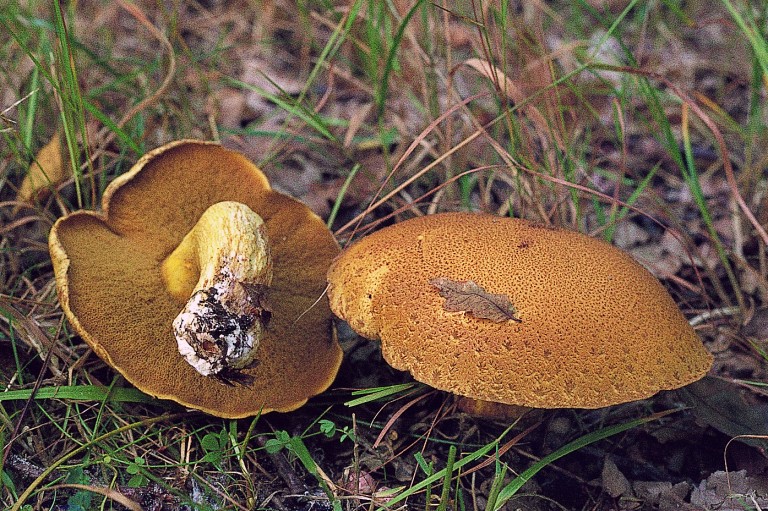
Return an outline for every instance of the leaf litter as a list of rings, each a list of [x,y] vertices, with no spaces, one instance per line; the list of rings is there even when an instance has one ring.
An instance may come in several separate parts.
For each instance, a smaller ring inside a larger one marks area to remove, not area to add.
[[[511,301],[506,295],[489,293],[480,286],[471,280],[462,282],[449,279],[444,276],[430,280],[430,284],[438,289],[440,296],[446,299],[442,307],[448,312],[463,312],[480,319],[488,319],[494,322],[499,323],[508,321],[521,322],[516,309]]]
[[[603,234],[606,208],[572,216],[594,199],[586,195],[569,202],[569,190],[558,185],[548,190],[525,173],[558,172],[558,162],[567,162],[573,181],[624,201],[630,194],[626,181],[640,182],[650,169],[660,169],[636,204],[639,209],[617,219],[619,241],[656,271],[690,317],[729,305],[733,298],[713,284],[725,279],[690,192],[681,181],[673,156],[647,119],[656,115],[631,88],[636,77],[623,73],[581,71],[573,82],[553,80],[578,67],[579,39],[568,33],[572,4],[521,6],[510,31],[525,50],[497,57],[484,43],[480,29],[494,27],[493,15],[469,24],[451,10],[436,30],[407,30],[397,62],[402,67],[382,119],[375,115],[371,96],[377,85],[366,73],[379,65],[367,39],[385,13],[367,5],[335,60],[328,61],[301,104],[328,122],[341,144],[328,143],[265,97],[235,86],[225,76],[264,87],[286,100],[297,99],[321,47],[341,20],[328,5],[299,12],[295,3],[267,1],[259,6],[237,2],[179,2],[172,12],[166,4],[136,3],[176,44],[179,71],[169,89],[126,130],[147,149],[180,137],[216,138],[258,160],[276,187],[292,192],[326,217],[350,168],[362,164],[342,202],[336,227],[361,214],[367,222],[439,210],[464,208],[516,214]],[[637,429],[612,442],[576,452],[540,473],[526,488],[537,495],[512,500],[508,509],[765,509],[766,450],[757,441],[724,448],[731,436],[765,431],[765,390],[744,381],[766,382],[766,361],[756,355],[749,341],[765,348],[764,312],[758,307],[752,319],[723,318],[704,322],[698,330],[717,357],[715,372],[724,386],[707,379],[694,389],[699,403],[655,429]],[[687,3],[676,15],[653,10],[653,22],[623,36],[644,67],[661,73],[721,109],[712,113],[722,122],[752,206],[768,218],[763,153],[741,147],[743,126],[749,126],[754,140],[766,140],[765,130],[749,110],[765,91],[750,88],[752,57],[719,1]],[[376,491],[410,485],[446,459],[445,441],[465,445],[488,441],[499,425],[458,414],[446,395],[430,395],[398,417],[375,448],[376,422],[396,417],[402,402],[396,399],[348,410],[334,405],[330,415],[337,423],[355,427],[355,444],[315,436],[306,442],[347,503],[380,504]],[[248,501],[275,509],[308,509],[321,503],[293,498],[268,457],[251,448],[232,462],[226,479],[203,461],[196,433],[235,426],[195,415],[165,428],[155,438],[125,437],[105,454],[129,448],[148,459],[162,484],[123,491],[147,509],[178,509],[203,494],[210,507],[245,508]],[[103,113],[116,120],[158,86],[166,60],[158,56],[157,45],[119,5],[82,2],[75,7],[77,41],[97,59],[78,54],[81,82]],[[8,207],[0,208],[0,291],[13,307],[51,333],[59,323],[44,262],[45,232],[16,228]],[[714,214],[715,229],[734,256],[744,292],[755,305],[767,303],[765,249],[735,211],[707,133],[693,129],[692,165],[702,170],[704,197]],[[643,403],[599,411],[558,410],[543,415],[543,426],[501,459],[516,471],[599,423],[635,418],[646,411],[678,407],[687,400],[672,392]],[[23,437],[13,442],[3,477],[22,488],[31,481],[27,464],[43,468],[72,442],[88,440],[79,423],[63,434],[50,426],[50,418],[70,416],[72,404],[47,399],[45,412],[3,415],[13,425],[21,421]],[[28,335],[10,321],[0,321],[0,380],[15,390],[39,375],[50,386],[61,369],[46,368],[33,349],[10,340]],[[472,173],[476,188],[453,178],[458,172],[498,163],[498,148],[480,136],[373,212],[366,207],[381,186],[397,185],[471,135],[478,125],[514,149],[509,171]],[[349,337],[346,370],[335,387],[385,386],[409,380],[382,365],[375,346]],[[456,311],[491,321],[515,319],[514,297],[488,298],[493,294],[448,282],[445,300],[457,300]],[[73,383],[109,384],[114,376],[76,338],[61,338]],[[7,106],[25,95],[33,64],[19,49],[3,60],[16,69],[0,76],[0,96]],[[155,416],[164,406],[104,402],[98,413],[80,407],[84,420],[113,427],[129,417]],[[255,429],[300,434],[337,395],[332,391],[324,402],[283,416],[265,416]],[[383,183],[393,164],[428,124],[468,95],[487,92],[492,91],[426,132],[393,183]],[[30,163],[4,152],[0,200],[11,202]],[[448,504],[482,507],[493,483],[493,470],[454,480],[472,500]],[[117,143],[102,146],[101,176],[109,180],[139,156]],[[519,130],[511,140],[493,124],[498,104],[522,104]],[[54,122],[35,124],[33,154],[56,136]],[[449,40],[441,51],[421,60],[425,35],[440,36],[444,27]],[[40,119],[57,118],[50,85],[41,86]],[[591,54],[607,32],[595,22],[583,36]],[[677,102],[662,104],[675,134],[680,133]],[[602,16],[615,16],[628,2],[596,2]],[[412,201],[447,181],[450,185],[427,206]],[[292,468],[310,488],[319,484],[295,461]],[[37,213],[45,226],[61,213],[55,206]],[[384,138],[377,125],[395,131],[388,144],[369,144]],[[585,110],[567,91],[576,90],[591,102]],[[607,63],[627,62],[623,55],[596,54]],[[110,483],[95,471],[83,481],[97,485]],[[594,142],[582,148],[579,133],[594,132]],[[394,2],[401,20],[410,6],[400,0]],[[56,199],[65,204],[72,191],[65,185]],[[722,471],[724,452],[729,458],[730,484]],[[496,14],[493,2],[481,6],[480,15]],[[246,442],[248,423],[232,437]],[[622,52],[611,34],[608,50]],[[624,95],[615,101],[607,86]],[[32,19],[47,19],[43,8]],[[6,113],[16,119],[19,108]]]

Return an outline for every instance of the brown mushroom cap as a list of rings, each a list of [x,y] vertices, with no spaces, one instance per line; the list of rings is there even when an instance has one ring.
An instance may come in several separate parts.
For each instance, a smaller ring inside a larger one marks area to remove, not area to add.
[[[395,368],[409,371],[415,379],[437,388],[475,399],[540,408],[596,408],[648,397],[661,390],[680,387],[703,377],[713,360],[664,288],[650,273],[622,251],[609,244],[575,232],[541,227],[523,220],[467,213],[446,213],[412,219],[377,231],[345,249],[329,268],[329,298],[332,310],[362,336],[381,340],[383,357]],[[457,282],[472,281],[489,293],[505,295],[515,307],[518,321],[495,322],[464,312],[445,311],[445,300],[430,281],[440,276]]]
[[[240,154],[213,143],[183,140],[159,148],[142,157],[135,166],[108,186],[103,197],[103,213],[79,211],[58,220],[52,228],[49,242],[61,305],[73,327],[103,359],[144,392],[222,417],[242,417],[270,411],[289,411],[302,406],[308,398],[325,390],[335,378],[342,356],[332,324],[332,316],[323,295],[327,268],[340,249],[322,220],[301,202],[272,190],[260,170]],[[226,385],[198,374],[179,354],[171,323],[185,303],[167,292],[161,277],[161,264],[210,205],[223,201],[236,201],[246,205],[263,217],[271,244],[274,274],[268,300],[273,311],[268,331],[261,341],[255,365],[242,371],[254,379],[251,385]]]

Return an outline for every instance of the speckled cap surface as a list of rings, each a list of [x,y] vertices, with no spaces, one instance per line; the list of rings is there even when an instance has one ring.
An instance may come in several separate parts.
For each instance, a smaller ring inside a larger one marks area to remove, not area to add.
[[[141,158],[130,171],[114,180],[103,193],[103,212],[78,211],[56,221],[49,240],[60,303],[71,325],[100,356],[143,392],[224,417],[242,417],[275,410],[288,411],[303,405],[308,398],[322,392],[333,382],[343,355],[336,340],[329,306],[323,296],[327,268],[340,249],[322,220],[301,202],[272,190],[262,172],[242,155],[213,143],[185,140],[160,147]],[[273,313],[266,336],[261,340],[255,365],[243,371],[254,380],[251,385],[227,385],[197,373],[178,352],[171,323],[185,303],[166,292],[161,276],[161,262],[174,250],[210,205],[226,200],[244,203],[264,219],[273,257],[273,279],[268,298]]]
[[[329,268],[329,297],[332,310],[362,336],[381,340],[383,358],[394,367],[411,373],[416,380],[470,398],[541,408],[596,408],[649,397],[661,390],[678,388],[705,376],[713,360],[666,290],[648,271],[622,251],[605,242],[575,232],[541,227],[523,220],[468,213],[443,213],[405,221],[370,234],[344,250]],[[441,277],[457,281],[473,281],[489,293],[506,295],[516,309],[520,321],[495,322],[466,313],[444,311],[444,300],[430,280]]]

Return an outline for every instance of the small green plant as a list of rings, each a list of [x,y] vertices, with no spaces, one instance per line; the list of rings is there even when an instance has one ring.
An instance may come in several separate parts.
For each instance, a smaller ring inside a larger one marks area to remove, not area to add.
[[[275,437],[266,441],[264,447],[267,452],[274,455],[285,449],[289,454],[297,459],[308,473],[316,479],[318,485],[325,493],[334,511],[341,511],[341,501],[338,499],[329,485],[325,475],[320,469],[301,436],[292,436],[287,431],[279,430],[275,432]]]
[[[146,468],[146,461],[143,457],[137,456],[126,466],[126,472],[131,476],[127,483],[128,486],[135,488],[147,485],[149,481],[145,474]]]
[[[290,448],[291,437],[287,431],[279,430],[275,432],[275,438],[268,439],[265,444],[266,451],[270,454],[275,454],[285,448]]]
[[[327,419],[321,419],[318,423],[320,432],[330,439],[339,434],[339,442],[343,442],[346,440],[350,440],[355,441],[354,431],[348,426],[344,426],[340,428],[332,421]]]
[[[210,463],[220,470],[227,450],[230,442],[229,435],[226,430],[222,429],[219,433],[206,433],[202,438],[200,442],[202,448],[205,453],[201,461]]]
[[[88,511],[92,509],[93,501],[93,493],[89,491],[79,490],[67,499],[67,506],[69,510],[76,511]],[[66,484],[85,485],[90,483],[89,479],[86,475],[82,466],[78,466],[69,471],[66,480]]]

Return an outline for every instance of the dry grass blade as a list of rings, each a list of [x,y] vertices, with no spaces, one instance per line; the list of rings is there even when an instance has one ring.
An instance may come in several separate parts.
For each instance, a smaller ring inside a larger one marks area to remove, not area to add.
[[[390,173],[381,185],[374,198],[364,211],[338,229],[336,235],[342,234],[354,226],[354,234],[365,216],[389,200],[451,155],[468,144],[483,133],[479,129],[460,142],[450,150],[406,180],[398,185],[395,189],[376,201],[375,197],[379,195],[388,181],[393,177],[403,163],[422,142],[435,127],[456,111],[485,94],[471,96],[454,105],[439,117],[430,123],[414,140],[395,165]]]
[[[490,457],[463,472],[464,476],[478,471],[495,463],[498,458],[499,458],[513,447],[517,445],[526,437],[541,426],[542,422],[537,422],[527,427],[527,428],[502,445],[494,457]]]
[[[19,336],[21,341],[37,352],[41,359],[46,359],[52,355],[48,369],[52,371],[57,378],[62,378],[64,374],[60,368],[61,361],[69,358],[68,354],[62,351],[61,347],[45,333],[43,329],[34,319],[27,317],[17,310],[9,298],[0,295],[0,319],[4,322],[13,327],[17,332],[23,334]]]
[[[710,117],[702,109],[697,102],[677,85],[664,76],[651,71],[621,66],[599,66],[612,70],[645,76],[662,82],[671,89],[688,105],[705,124],[715,138],[722,157],[723,170],[732,194],[742,212],[761,238],[764,245],[768,246],[768,233],[754,215],[742,196],[736,179],[725,139],[720,129]]]
[[[137,503],[118,491],[114,489],[82,484],[68,483],[51,486],[46,489],[49,490],[54,490],[68,488],[91,492],[101,495],[125,507],[131,511],[143,511],[142,507]]]
[[[138,6],[128,0],[119,0],[118,4],[144,26],[161,44],[165,48],[168,55],[168,68],[163,80],[152,95],[144,98],[129,109],[116,124],[116,128],[120,129],[139,113],[155,103],[163,96],[171,84],[176,72],[176,63],[175,50],[166,36],[152,23]],[[117,131],[105,126],[99,133],[100,147],[93,151],[90,158],[93,163],[102,155],[105,149],[117,136]]]
[[[561,151],[565,151],[565,144],[557,132],[553,130],[551,130],[546,118],[536,106],[529,104],[524,93],[502,70],[483,59],[477,58],[472,58],[465,61],[463,64],[474,69],[493,82],[498,90],[506,96],[517,105],[522,105],[522,109],[535,125],[538,133],[540,137],[545,137],[551,133],[554,137],[557,146]]]
[[[373,448],[376,449],[391,430],[394,424],[407,410],[420,401],[428,397],[433,393],[428,392],[427,393],[423,393],[410,400],[401,406],[387,421],[374,441]]]
[[[744,440],[760,440],[764,441],[768,440],[768,435],[737,435],[728,440],[723,451],[723,465],[729,487],[729,492],[731,489],[731,472],[729,469],[728,455],[728,451],[732,446],[735,441]]]

